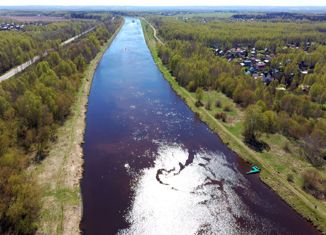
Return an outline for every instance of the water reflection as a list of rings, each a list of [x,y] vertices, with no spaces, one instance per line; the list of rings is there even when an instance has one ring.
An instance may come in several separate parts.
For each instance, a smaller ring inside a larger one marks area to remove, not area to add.
[[[234,189],[245,189],[247,186],[247,181],[241,174],[236,171],[234,166],[226,160],[224,154],[217,152],[212,152],[202,149],[197,152],[192,153],[182,146],[175,144],[158,143],[158,150],[155,155],[154,166],[142,170],[132,184],[133,191],[135,192],[129,213],[126,216],[126,220],[130,223],[130,227],[119,232],[119,234],[231,234],[239,234],[243,232],[254,234],[259,231],[253,228],[243,231],[243,223],[255,220],[260,220],[250,214],[245,205],[237,195]],[[258,229],[267,231],[271,231],[270,225],[266,220],[264,226]],[[125,165],[128,172],[132,172],[129,165]]]

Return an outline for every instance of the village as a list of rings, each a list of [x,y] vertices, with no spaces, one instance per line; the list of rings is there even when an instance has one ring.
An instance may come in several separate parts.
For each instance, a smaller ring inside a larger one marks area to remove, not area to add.
[[[13,23],[0,23],[0,30],[3,31],[9,31],[13,30],[20,31],[25,29],[25,25],[24,24],[20,24],[12,22]]]
[[[221,57],[226,58],[230,62],[234,62],[240,65],[243,69],[245,74],[251,76],[255,79],[260,79],[267,85],[274,80],[278,80],[280,81],[283,75],[284,66],[288,63],[292,63],[290,59],[287,60],[285,64],[280,63],[276,66],[271,66],[271,62],[275,55],[268,47],[262,50],[258,50],[254,47],[237,47],[239,48],[224,49],[214,48],[213,50],[215,55]],[[298,66],[299,73],[303,76],[309,73],[311,73],[313,68],[311,68],[302,61]],[[298,50],[300,49],[298,45],[292,44],[287,44],[284,48],[290,48]],[[307,43],[304,47],[304,51],[307,53],[312,43]],[[308,86],[301,85],[301,89],[304,91],[310,91]],[[285,86],[281,86],[276,89],[281,90],[286,90]],[[293,72],[290,76],[294,76]]]
[[[33,17],[26,18],[17,16],[17,17],[10,19],[12,18],[6,18],[5,16],[1,16],[0,19],[0,31],[25,31],[28,26],[47,26],[48,22],[51,22],[52,18],[48,19],[48,21],[44,21],[44,22],[40,19],[44,19],[41,17],[39,17],[34,20]]]

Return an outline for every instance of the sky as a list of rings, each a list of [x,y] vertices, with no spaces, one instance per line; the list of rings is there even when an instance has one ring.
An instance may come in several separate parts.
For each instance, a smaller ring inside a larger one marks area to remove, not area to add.
[[[46,5],[79,6],[92,5],[111,6],[326,6],[326,0],[54,0],[0,0],[0,6],[35,5]]]

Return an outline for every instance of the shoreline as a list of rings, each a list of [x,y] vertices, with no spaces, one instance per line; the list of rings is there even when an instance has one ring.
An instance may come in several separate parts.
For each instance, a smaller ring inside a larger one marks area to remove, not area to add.
[[[124,19],[116,31],[101,48],[99,52],[96,56],[90,63],[84,73],[81,84],[74,103],[71,108],[71,114],[61,127],[57,129],[57,140],[53,143],[49,143],[49,155],[44,159],[40,165],[37,165],[33,171],[40,186],[42,203],[38,225],[38,229],[36,234],[80,234],[80,223],[82,216],[82,198],[80,184],[83,174],[84,157],[83,152],[84,134],[86,126],[86,117],[88,101],[88,97],[92,86],[93,76],[96,70],[97,66],[124,24]]]
[[[254,151],[244,144],[242,140],[235,136],[219,121],[204,108],[202,107],[196,107],[194,97],[184,88],[179,85],[175,79],[164,65],[158,56],[156,48],[157,42],[154,33],[146,31],[146,23],[153,31],[153,27],[147,21],[142,19],[142,23],[143,31],[148,47],[157,66],[176,94],[181,97],[190,109],[199,116],[202,121],[215,133],[216,133],[227,146],[231,150],[238,156],[249,163],[261,166],[262,170],[259,176],[262,182],[273,191],[294,210],[305,219],[309,222],[319,231],[323,234],[326,234],[326,217],[325,204],[319,201],[318,206],[322,209],[316,210],[317,207],[315,203],[317,199],[316,199],[294,186],[290,184],[279,176],[277,171],[267,162],[262,159]]]

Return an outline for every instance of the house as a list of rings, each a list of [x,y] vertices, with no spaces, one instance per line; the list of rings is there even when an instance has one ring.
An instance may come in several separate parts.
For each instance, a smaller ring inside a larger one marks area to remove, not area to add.
[[[255,79],[257,79],[259,77],[258,73],[254,73],[253,75],[252,73],[252,77]]]
[[[277,89],[275,90],[282,91],[286,91],[286,88],[283,86],[279,86],[275,88]]]
[[[252,65],[252,61],[248,60],[244,60],[243,62],[244,66],[249,67],[253,66]]]
[[[257,63],[257,68],[260,70],[264,70],[266,66],[266,64],[265,63],[260,61],[260,62]]]
[[[0,25],[0,30],[5,30],[3,31],[10,30],[23,30],[25,27],[25,25],[22,25],[14,23],[4,23]]]
[[[282,74],[279,69],[276,69],[276,68],[270,71],[270,72],[274,78],[275,79],[280,80],[282,76]]]
[[[250,67],[249,71],[252,75],[253,74],[257,72],[257,69],[253,67]]]
[[[263,74],[262,79],[264,83],[268,85],[271,81],[272,83],[273,78],[272,77],[268,72],[267,74]]]
[[[305,63],[305,61],[301,61],[299,64],[299,68],[302,70],[304,70],[308,68],[309,67],[308,64]]]
[[[245,72],[245,75],[251,75],[251,72],[249,70]]]
[[[308,73],[308,71],[306,70],[302,71],[301,72],[302,75],[307,75]]]
[[[264,61],[265,64],[270,64],[270,60],[266,59]]]

